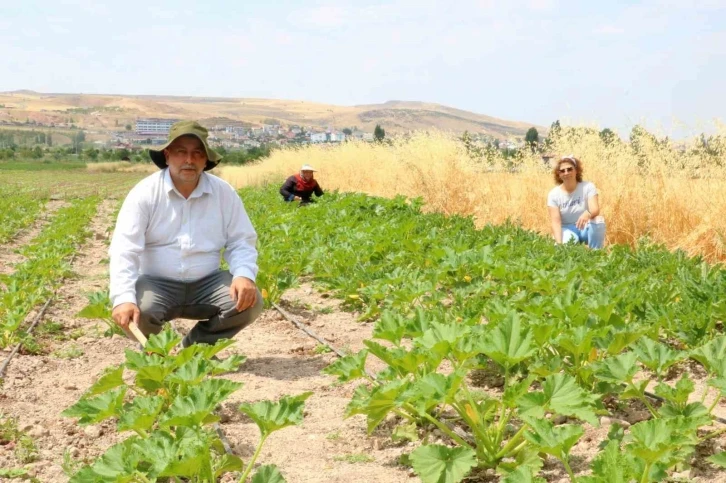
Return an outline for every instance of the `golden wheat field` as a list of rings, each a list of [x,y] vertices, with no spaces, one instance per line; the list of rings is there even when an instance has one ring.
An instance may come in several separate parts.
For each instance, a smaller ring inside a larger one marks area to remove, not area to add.
[[[419,133],[385,143],[350,142],[339,145],[310,145],[297,149],[278,150],[258,164],[240,167],[224,166],[218,170],[222,177],[237,187],[281,182],[307,162],[319,170],[315,175],[324,189],[361,192],[389,197],[401,194],[410,197],[423,197],[428,210],[452,214],[473,215],[478,225],[502,223],[510,220],[526,228],[549,234],[550,228],[546,202],[547,193],[554,185],[550,166],[543,161],[541,155],[522,150],[516,158],[506,160],[498,150],[467,147],[458,137],[444,133]],[[583,161],[584,179],[594,182],[598,189],[602,211],[607,223],[607,244],[636,244],[641,238],[714,261],[726,260],[725,236],[726,228],[726,144],[722,135],[714,137],[707,151],[697,145],[677,146],[647,135],[632,143],[603,141],[596,130],[568,128],[547,149],[555,155],[573,154]]]

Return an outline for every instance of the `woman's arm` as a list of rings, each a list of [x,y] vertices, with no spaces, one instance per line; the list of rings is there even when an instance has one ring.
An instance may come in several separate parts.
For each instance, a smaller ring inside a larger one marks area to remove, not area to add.
[[[595,195],[588,197],[588,209],[590,213],[592,219],[600,214],[599,195],[595,194]]]
[[[599,203],[597,193],[588,198],[587,206],[588,207],[577,220],[576,225],[578,229],[583,230],[586,226],[589,221],[599,215],[600,211]]]
[[[562,244],[562,229],[561,216],[559,207],[548,206],[548,208],[551,220],[551,226],[553,234],[556,244]]]

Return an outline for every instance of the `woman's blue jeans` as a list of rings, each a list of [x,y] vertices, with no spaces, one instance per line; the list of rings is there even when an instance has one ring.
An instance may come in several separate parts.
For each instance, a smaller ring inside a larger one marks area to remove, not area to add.
[[[603,247],[605,236],[605,223],[597,223],[589,222],[583,230],[578,229],[575,224],[568,224],[562,225],[562,240],[563,244],[574,242],[579,243],[585,243],[592,249],[599,249]]]

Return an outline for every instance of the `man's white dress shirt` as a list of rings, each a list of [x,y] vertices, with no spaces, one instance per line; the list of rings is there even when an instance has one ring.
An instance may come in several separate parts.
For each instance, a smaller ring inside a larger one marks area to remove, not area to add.
[[[110,259],[110,296],[113,307],[128,302],[137,303],[135,284],[140,274],[155,276],[186,282],[198,280],[218,269],[222,250],[233,277],[245,277],[255,281],[258,269],[256,244],[257,236],[240,198],[232,186],[214,175],[203,173],[197,186],[187,200],[174,187],[168,169],[164,169],[140,181],[127,196],[120,211],[109,251]]]

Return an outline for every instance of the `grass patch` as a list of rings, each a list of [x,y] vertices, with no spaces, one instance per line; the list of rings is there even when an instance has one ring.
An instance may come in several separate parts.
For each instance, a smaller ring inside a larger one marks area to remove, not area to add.
[[[316,354],[323,354],[332,352],[332,349],[327,345],[319,344],[314,348],[313,352]]]
[[[58,162],[46,160],[45,161],[31,162],[0,162],[0,171],[60,171],[86,169],[86,164],[77,162]]]
[[[15,444],[14,454],[17,460],[24,464],[30,463],[38,459],[38,451],[32,438],[18,428],[17,422],[17,418],[0,414],[0,445],[6,445],[11,443]],[[17,475],[12,478],[21,477],[20,475]]]
[[[85,354],[82,348],[75,344],[72,344],[68,346],[57,350],[52,353],[54,357],[62,359],[68,359],[68,360],[77,358]]]
[[[339,455],[334,457],[334,461],[340,461],[349,463],[353,464],[362,463],[370,463],[376,460],[372,456],[365,454],[359,453],[357,454]]]

